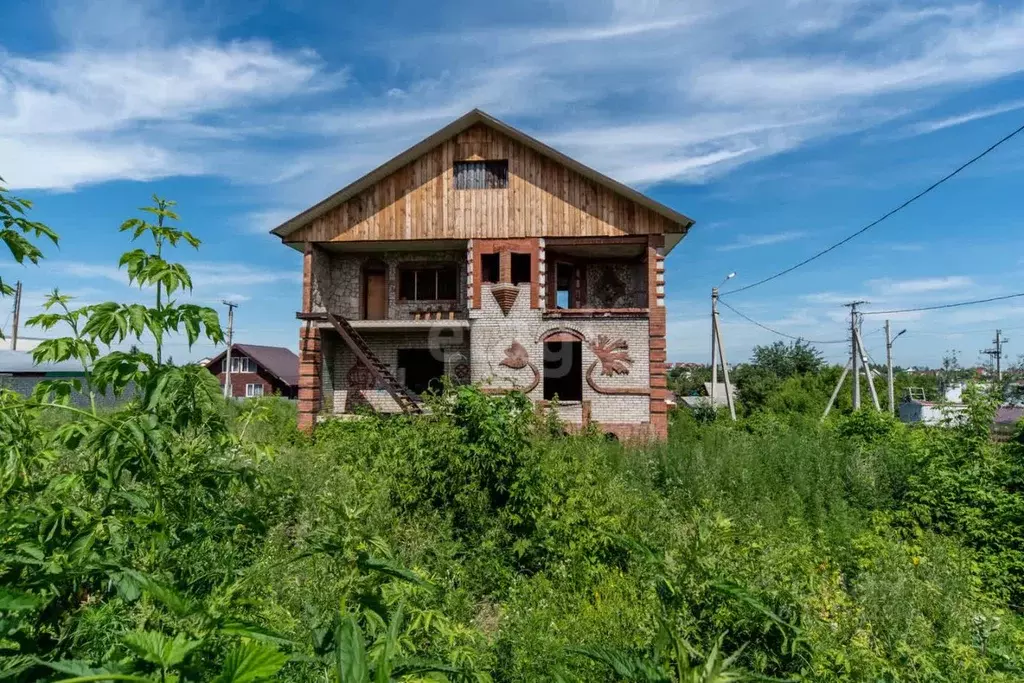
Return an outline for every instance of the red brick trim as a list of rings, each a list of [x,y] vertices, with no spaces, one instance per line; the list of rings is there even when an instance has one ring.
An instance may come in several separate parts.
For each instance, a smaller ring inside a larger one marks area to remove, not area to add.
[[[481,308],[481,287],[482,283],[481,256],[485,254],[499,254],[499,280],[506,282],[511,282],[511,252],[528,253],[531,257],[531,268],[530,307],[535,309],[540,307],[540,251],[539,238],[505,239],[485,239],[473,238],[473,295],[472,308]]]
[[[648,281],[650,402],[650,432],[653,437],[664,440],[668,437],[667,404],[666,344],[667,318],[664,306],[658,306],[659,296],[657,291],[659,266],[662,258],[657,252],[664,247],[664,237],[660,235],[649,235],[646,253]]]
[[[298,407],[298,425],[300,429],[307,432],[313,429],[322,404],[322,356],[320,330],[308,321],[300,330],[300,337]]]

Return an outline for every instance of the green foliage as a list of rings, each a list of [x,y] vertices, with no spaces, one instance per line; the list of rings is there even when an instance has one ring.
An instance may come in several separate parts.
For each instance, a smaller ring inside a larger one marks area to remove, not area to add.
[[[30,400],[0,391],[0,675],[13,681],[324,681],[376,683],[395,681],[645,681],[703,683],[749,680],[839,682],[1012,681],[1024,678],[1024,625],[1018,613],[1024,576],[1024,514],[1021,445],[989,442],[992,400],[971,391],[966,421],[944,430],[911,429],[867,410],[819,421],[821,400],[834,378],[802,344],[761,350],[742,394],[756,409],[738,423],[673,414],[670,440],[663,444],[612,444],[593,430],[567,436],[557,418],[537,415],[523,395],[489,396],[472,387],[446,387],[423,416],[376,416],[322,424],[311,439],[296,430],[294,406],[274,397],[226,405],[210,372],[195,366],[174,366],[140,350],[110,352],[109,344],[189,330],[217,338],[216,319],[163,298],[189,286],[186,272],[162,261],[162,247],[199,241],[164,224],[176,218],[167,202],[156,200],[156,223],[128,222],[124,230],[154,239],[154,249],[126,259],[132,280],[159,291],[153,307],[115,303],[76,308],[58,292],[37,324],[69,328],[71,335],[44,347],[41,358],[81,358],[88,368],[83,390],[101,393],[137,389],[133,398],[111,412],[75,408],[57,400],[79,387],[53,384]]]
[[[35,242],[45,238],[54,244],[58,244],[58,235],[50,228],[40,222],[30,220],[26,214],[33,206],[31,201],[12,195],[4,185],[4,181],[0,177],[0,241],[5,247],[15,262],[20,264],[27,261],[36,265],[43,256],[42,251]],[[0,276],[0,297],[13,295],[14,287],[7,283]],[[4,336],[0,330],[0,339]]]

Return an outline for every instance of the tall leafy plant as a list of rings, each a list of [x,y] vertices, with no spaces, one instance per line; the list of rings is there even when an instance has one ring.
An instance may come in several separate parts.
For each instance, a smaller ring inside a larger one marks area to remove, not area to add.
[[[0,177],[0,241],[8,250],[15,262],[20,264],[26,261],[36,264],[43,258],[43,252],[35,242],[46,238],[54,244],[58,243],[58,235],[50,228],[41,222],[30,220],[27,216],[27,212],[33,206],[31,201],[11,194]],[[0,296],[11,296],[14,292],[14,287],[4,281],[0,273]],[[3,338],[3,332],[0,328],[0,338]]]
[[[176,202],[154,196],[152,205],[139,210],[156,217],[155,224],[144,218],[132,218],[120,225],[121,232],[131,232],[133,241],[148,236],[152,241],[152,251],[137,248],[124,253],[119,260],[119,267],[125,268],[130,282],[138,287],[154,289],[154,304],[107,302],[75,308],[71,306],[72,298],[55,289],[44,303],[44,311],[27,322],[48,331],[62,324],[72,335],[43,341],[32,353],[36,362],[55,362],[76,359],[83,365],[95,414],[95,392],[105,393],[109,388],[117,395],[133,382],[140,387],[159,374],[164,343],[168,335],[184,331],[190,347],[202,336],[217,344],[224,339],[217,312],[211,308],[194,304],[178,303],[170,297],[177,291],[192,291],[192,279],[184,264],[167,261],[164,257],[165,247],[175,247],[182,241],[197,249],[201,241],[188,231],[169,225],[169,221],[180,219],[172,209]],[[37,397],[52,395],[65,404],[72,390],[81,391],[81,383],[74,380],[41,382]],[[111,351],[101,356],[99,344],[109,348],[126,341],[143,342],[150,336],[155,344],[155,356],[133,346],[127,351]]]

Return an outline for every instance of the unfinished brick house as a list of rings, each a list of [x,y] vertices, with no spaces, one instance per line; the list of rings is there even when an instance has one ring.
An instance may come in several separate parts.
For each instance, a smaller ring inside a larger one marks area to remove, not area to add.
[[[300,346],[299,420],[302,428],[311,428],[319,417],[350,413],[361,405],[385,412],[420,412],[419,396],[444,375],[459,383],[474,382],[490,392],[521,390],[539,405],[554,399],[562,419],[570,425],[594,424],[621,438],[665,437],[667,431],[664,278],[663,257],[682,240],[693,220],[573,160],[476,109],[360,179],[273,230],[285,244],[304,253]]]

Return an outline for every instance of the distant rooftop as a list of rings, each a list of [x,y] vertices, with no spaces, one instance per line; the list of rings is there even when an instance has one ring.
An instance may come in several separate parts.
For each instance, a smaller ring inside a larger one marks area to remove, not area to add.
[[[46,373],[79,374],[85,372],[82,364],[76,360],[71,360],[59,362],[50,362],[39,364],[34,363],[31,352],[25,351],[0,350],[0,374]]]

